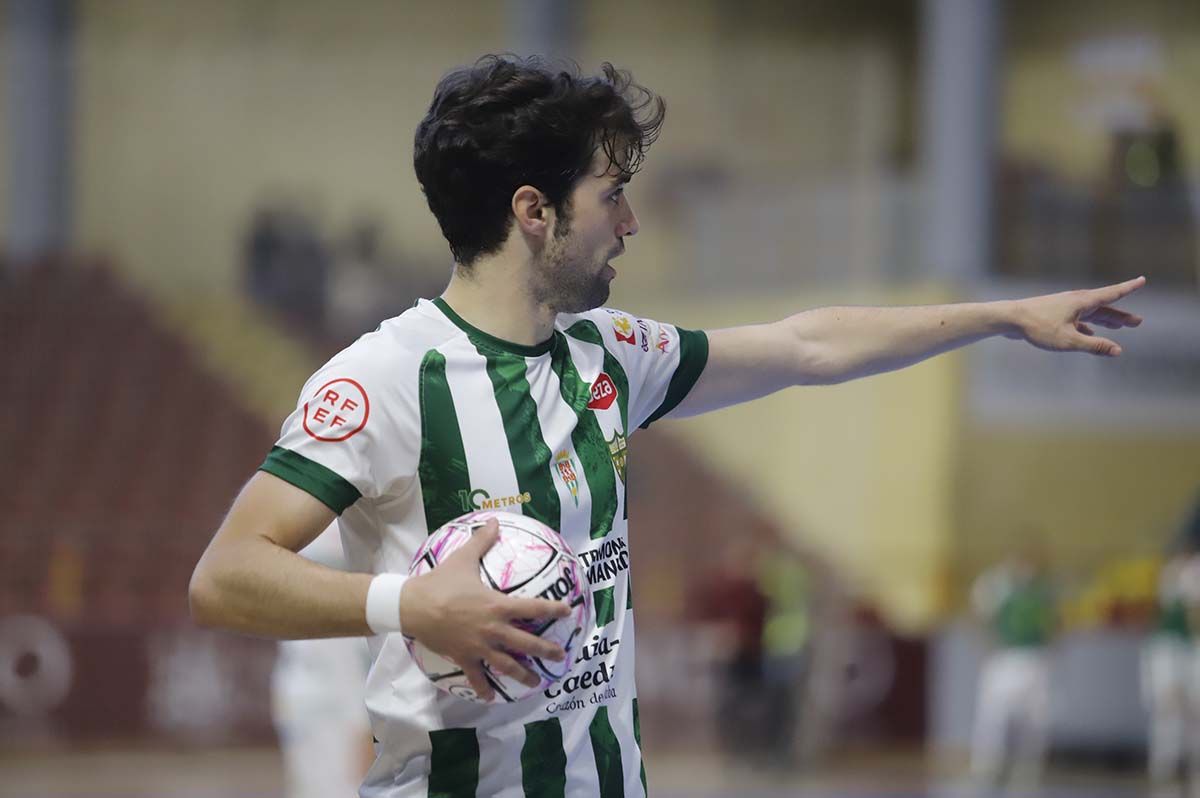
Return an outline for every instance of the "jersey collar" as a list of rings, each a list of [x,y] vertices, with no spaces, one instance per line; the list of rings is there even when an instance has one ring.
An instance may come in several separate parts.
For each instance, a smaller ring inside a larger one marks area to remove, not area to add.
[[[501,339],[491,335],[471,325],[450,307],[443,298],[437,297],[431,301],[453,324],[463,330],[473,342],[484,345],[490,348],[525,357],[536,357],[550,352],[554,344],[554,335],[539,344],[533,345],[523,345]]]

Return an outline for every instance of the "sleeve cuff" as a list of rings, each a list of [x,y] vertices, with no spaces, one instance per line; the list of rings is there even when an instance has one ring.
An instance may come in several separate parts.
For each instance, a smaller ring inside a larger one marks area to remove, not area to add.
[[[704,369],[708,359],[708,336],[702,331],[685,330],[680,328],[678,332],[680,340],[680,357],[679,362],[669,383],[665,398],[658,408],[639,427],[644,429],[673,410],[687,395],[694,386]]]
[[[361,492],[349,482],[332,470],[293,451],[276,446],[271,451],[259,469],[277,477],[312,495],[339,515],[361,497]]]

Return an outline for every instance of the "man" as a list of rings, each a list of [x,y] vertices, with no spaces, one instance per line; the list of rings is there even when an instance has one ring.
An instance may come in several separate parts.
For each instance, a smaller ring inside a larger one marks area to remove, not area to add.
[[[1050,666],[1048,650],[1058,623],[1051,587],[1039,555],[1032,553],[1013,557],[989,569],[978,578],[972,590],[972,603],[977,614],[988,624],[997,645],[984,662],[979,681],[971,759],[972,773],[980,787],[995,786],[1003,777],[1006,764],[1011,763],[1010,782],[1035,793],[1045,757],[1050,718]],[[1007,743],[1011,732],[1015,745]]]
[[[441,298],[420,302],[333,358],[310,379],[274,450],[242,491],[197,567],[189,590],[194,618],[201,624],[272,637],[369,636],[374,662],[365,691],[379,752],[360,795],[637,795],[645,791],[634,686],[625,489],[628,435],[662,417],[685,417],[750,400],[790,386],[836,383],[909,365],[990,335],[1004,334],[1050,350],[1119,355],[1117,344],[1092,335],[1089,322],[1116,329],[1141,320],[1110,305],[1142,285],[1141,279],[1109,288],[1009,302],[910,308],[829,308],[805,312],[771,324],[699,333],[601,308],[617,272],[611,264],[639,227],[624,190],[663,123],[664,103],[608,64],[596,78],[549,70],[536,61],[490,56],[444,77],[415,136],[416,173],[456,261],[452,279]],[[606,566],[594,569],[598,627],[587,636],[591,656],[575,667],[607,677],[600,689],[581,689],[595,679],[567,679],[536,699],[490,708],[438,694],[410,661],[398,630],[462,665],[480,697],[494,696],[479,663],[535,683],[509,652],[562,657],[562,651],[510,625],[512,619],[565,615],[563,604],[502,596],[480,585],[477,560],[497,538],[494,524],[432,573],[404,580],[411,555],[428,532],[466,511],[483,506],[522,512],[559,529],[577,552]],[[294,555],[338,515],[349,564],[366,574],[338,573]]]

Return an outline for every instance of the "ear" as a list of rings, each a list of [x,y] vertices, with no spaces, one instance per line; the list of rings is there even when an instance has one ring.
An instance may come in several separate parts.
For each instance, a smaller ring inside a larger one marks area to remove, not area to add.
[[[522,185],[514,192],[511,203],[511,209],[514,215],[518,229],[525,235],[541,238],[545,238],[549,233],[549,228],[553,220],[553,211],[545,196],[540,190],[528,185]]]

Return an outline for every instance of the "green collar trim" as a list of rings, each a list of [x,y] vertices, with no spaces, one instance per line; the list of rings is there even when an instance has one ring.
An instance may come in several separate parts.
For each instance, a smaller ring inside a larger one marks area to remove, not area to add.
[[[450,307],[443,298],[437,297],[431,301],[450,321],[466,333],[473,342],[498,350],[524,357],[536,357],[550,352],[554,346],[555,338],[553,334],[543,342],[535,345],[523,345],[504,340],[491,335],[471,325]]]

